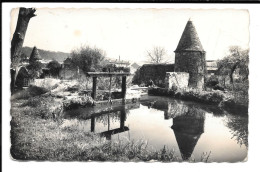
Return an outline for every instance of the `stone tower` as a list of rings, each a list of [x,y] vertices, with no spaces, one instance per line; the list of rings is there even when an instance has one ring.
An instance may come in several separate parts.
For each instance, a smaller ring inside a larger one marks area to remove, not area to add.
[[[183,32],[178,45],[175,51],[175,72],[185,72],[189,73],[189,87],[191,87],[196,88],[201,90],[204,89],[204,79],[206,68],[205,56],[206,52],[204,50],[202,46],[195,28],[191,20],[190,22],[190,19],[187,23],[185,28]]]

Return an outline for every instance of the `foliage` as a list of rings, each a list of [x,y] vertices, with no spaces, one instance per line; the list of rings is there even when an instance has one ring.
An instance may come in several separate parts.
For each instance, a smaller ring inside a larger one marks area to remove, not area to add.
[[[33,62],[29,63],[30,64],[26,67],[28,70],[29,74],[31,78],[37,78],[41,75],[42,71],[42,67],[43,67],[42,63],[38,61]]]
[[[232,131],[229,132],[231,132],[233,136],[232,138],[235,138],[238,144],[242,145],[246,145],[244,146],[248,147],[248,117],[242,116],[237,116],[239,115],[233,116],[230,115],[225,121],[227,127]]]
[[[69,53],[60,52],[56,52],[47,50],[38,49],[39,54],[41,54],[42,59],[47,60],[52,60],[54,59],[58,61],[59,62],[61,62],[65,60],[69,55]],[[33,48],[25,46],[25,47],[22,48],[22,52],[28,57],[30,57],[30,55],[32,51]]]
[[[35,86],[31,86],[31,84],[26,90],[22,90],[18,92],[13,95],[12,95],[11,99],[28,99],[28,98],[36,96],[41,95],[48,92],[48,89],[40,87]]]
[[[206,82],[206,86],[209,87],[213,87],[219,83],[218,78],[214,75],[213,75],[209,77]]]
[[[83,72],[97,71],[101,71],[101,63],[105,58],[105,52],[100,49],[96,48],[92,48],[88,46],[83,46],[78,49],[76,49],[71,52],[72,62],[74,64],[84,71]]]
[[[86,96],[82,97],[77,97],[69,99],[63,101],[63,105],[64,109],[67,109],[65,110],[81,107],[88,106],[92,106],[94,103],[94,99],[93,101],[92,97]]]
[[[27,59],[28,56],[26,54],[22,53],[21,54],[21,61],[19,62],[23,62],[28,63],[29,61],[28,57]]]
[[[218,61],[217,66],[218,64],[218,73],[221,75],[228,75],[230,78],[231,83],[233,83],[233,75],[236,70],[239,70],[239,74],[242,79],[242,81],[248,81],[249,69],[248,70],[249,58],[249,50],[247,49],[242,49],[241,47],[235,46],[231,46],[229,49],[229,54],[223,58],[224,59]]]
[[[59,76],[59,73],[61,69],[61,65],[58,61],[54,60],[52,61],[47,64],[47,68],[49,68],[50,72],[51,75],[54,76]]]
[[[164,61],[164,57],[166,53],[165,49],[162,47],[157,46],[155,47],[151,50],[147,51],[147,57],[148,57],[150,62],[155,63],[162,63]]]
[[[114,64],[109,64],[105,65],[102,69],[103,72],[110,72],[108,71],[113,72],[130,72],[130,68],[128,67],[118,67]]]

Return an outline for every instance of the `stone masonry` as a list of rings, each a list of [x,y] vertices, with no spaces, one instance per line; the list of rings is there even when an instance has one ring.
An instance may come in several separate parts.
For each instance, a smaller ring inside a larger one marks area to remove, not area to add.
[[[165,82],[166,86],[166,88],[171,89],[175,88],[174,87],[178,89],[182,89],[188,87],[189,77],[189,73],[185,72],[166,72]]]

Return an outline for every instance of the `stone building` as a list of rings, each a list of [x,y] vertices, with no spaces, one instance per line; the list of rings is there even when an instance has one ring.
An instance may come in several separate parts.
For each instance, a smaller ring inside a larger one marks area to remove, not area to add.
[[[134,84],[148,86],[150,80],[152,80],[156,86],[163,87],[165,87],[167,84],[165,77],[166,79],[167,72],[174,72],[174,64],[145,64],[139,68],[135,73],[135,75],[132,82]]]
[[[190,19],[187,23],[185,28],[183,32],[178,45],[175,51],[175,72],[185,72],[189,73],[189,79],[188,86],[191,87],[202,90],[203,88],[204,90],[204,78],[206,74],[206,66],[205,57],[206,53],[203,48],[195,28],[191,20],[190,22]]]
[[[69,58],[65,59],[62,65],[62,67],[60,71],[59,72],[59,76],[61,79],[70,80],[75,80],[73,79],[82,80],[86,80],[86,76],[82,69],[81,69],[78,67],[72,64],[72,59],[68,57]]]

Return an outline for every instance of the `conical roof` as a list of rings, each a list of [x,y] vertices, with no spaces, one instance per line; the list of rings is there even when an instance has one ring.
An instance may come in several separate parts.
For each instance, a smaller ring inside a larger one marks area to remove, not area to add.
[[[194,25],[193,25],[192,21],[189,20],[187,23],[185,28],[183,32],[178,45],[175,51],[175,52],[188,51],[204,51],[203,47],[202,46],[199,38]]]
[[[41,57],[36,46],[33,48],[31,55],[30,56],[29,62],[30,61],[36,61],[41,59]]]

